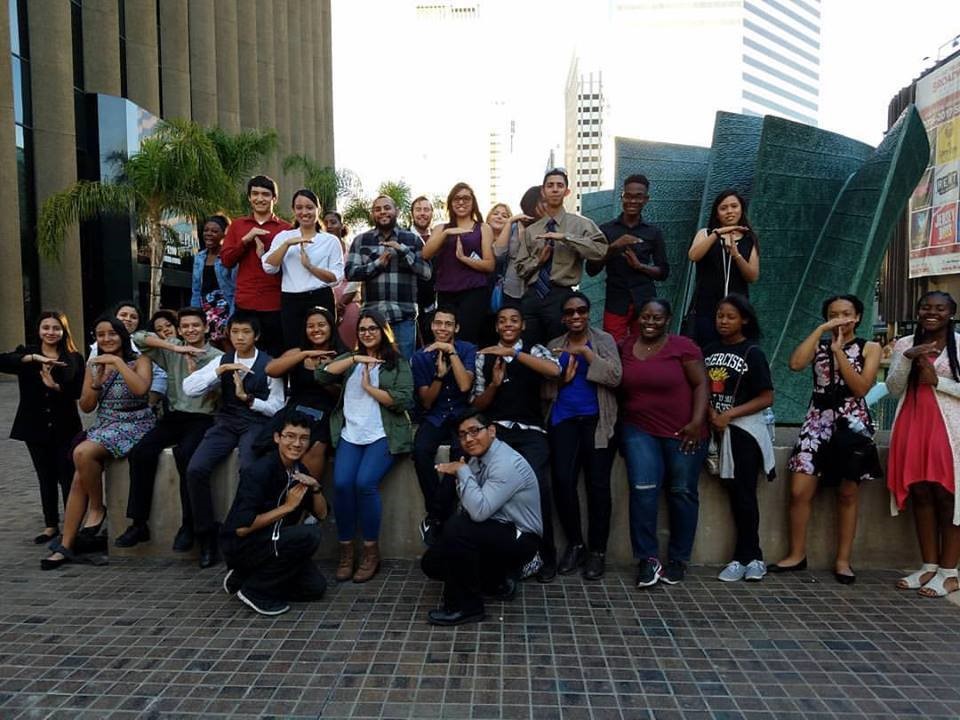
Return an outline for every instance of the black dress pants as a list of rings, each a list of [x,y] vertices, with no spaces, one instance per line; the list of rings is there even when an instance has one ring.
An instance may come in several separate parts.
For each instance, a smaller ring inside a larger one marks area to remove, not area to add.
[[[451,417],[438,427],[425,419],[420,422],[414,440],[414,449],[412,455],[418,480],[424,499],[426,514],[430,520],[442,523],[453,513],[457,505],[456,479],[450,476],[441,476],[435,469],[437,449],[444,444],[451,444],[450,461],[458,459],[461,452],[455,433],[456,419]]]
[[[552,482],[560,522],[569,544],[574,545],[583,544],[578,487],[581,468],[583,472],[587,495],[589,551],[605,553],[609,534],[611,509],[610,474],[615,451],[609,447],[595,448],[595,435],[598,418],[594,416],[570,418],[550,427],[549,434],[551,448]]]
[[[452,517],[445,525],[438,542],[426,551],[421,560],[422,571],[430,578],[444,582],[444,608],[449,611],[461,610],[468,613],[483,612],[482,594],[494,590],[508,577],[518,572],[537,552],[539,537],[530,533],[522,533],[518,536],[516,527],[511,523],[505,523],[490,519],[475,523],[468,515],[461,513]]]
[[[754,560],[762,560],[763,556],[759,540],[759,510],[757,496],[758,477],[761,470],[762,454],[756,440],[747,432],[737,427],[730,427],[732,452],[734,459],[734,478],[726,481],[732,513],[736,529],[736,543],[733,559],[745,565]]]
[[[567,287],[552,285],[546,297],[540,298],[533,289],[528,290],[522,298],[521,307],[525,325],[523,336],[525,343],[532,344],[545,344],[564,333],[565,329],[562,323],[562,306],[565,299],[572,290]]]
[[[72,439],[65,442],[52,441],[40,443],[30,442],[26,443],[38,479],[45,526],[53,528],[59,526],[59,505],[58,488],[65,508],[74,472],[72,460]]]
[[[327,287],[300,293],[281,293],[281,319],[283,343],[283,351],[302,346],[306,315],[315,307],[323,307],[336,314],[336,306],[332,288]]]
[[[281,311],[263,311],[244,309],[237,307],[236,312],[255,315],[258,319],[260,326],[260,335],[256,344],[258,348],[265,352],[273,358],[279,357],[284,351],[283,333],[281,317]]]
[[[315,564],[312,558],[320,543],[321,534],[319,526],[298,524],[281,528],[278,539],[274,542],[268,539],[250,543],[239,543],[221,536],[221,545],[227,565],[237,573],[238,579],[242,581],[242,588],[273,599],[285,601],[314,600],[322,596],[327,586],[326,580]]]
[[[454,309],[457,314],[459,328],[457,339],[479,345],[484,327],[489,311],[491,291],[487,285],[482,287],[452,292],[437,292],[437,299],[438,308],[448,307]]]
[[[179,487],[183,526],[192,527],[193,521],[186,478],[189,461],[206,433],[213,423],[213,416],[198,413],[172,412],[166,414],[134,447],[128,455],[130,486],[126,515],[136,524],[146,524],[151,513],[152,498],[159,458],[165,448],[174,446],[173,453],[180,478]]]
[[[546,433],[535,430],[527,430],[515,427],[507,428],[497,424],[496,429],[497,437],[523,456],[531,466],[537,478],[540,496],[540,501],[543,529],[543,533],[540,543],[541,558],[545,563],[554,562],[556,558],[556,550],[553,531],[553,506],[549,467],[550,463],[550,448]]]

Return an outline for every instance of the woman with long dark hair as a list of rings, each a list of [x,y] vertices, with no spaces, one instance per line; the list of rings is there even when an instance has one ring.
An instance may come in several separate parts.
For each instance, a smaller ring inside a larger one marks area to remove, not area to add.
[[[59,490],[66,505],[73,473],[70,457],[71,440],[82,430],[76,404],[83,383],[83,359],[72,339],[67,319],[60,311],[48,310],[40,313],[36,328],[37,338],[28,344],[19,346],[12,352],[0,355],[0,372],[17,375],[20,399],[9,437],[25,442],[38,478],[45,525],[44,531],[33,539],[36,544],[43,544],[55,538],[59,531]]]
[[[834,578],[842,584],[853,584],[856,576],[849,564],[857,523],[859,484],[864,480],[880,478],[882,474],[875,446],[868,444],[858,461],[842,463],[831,448],[831,441],[840,426],[854,430],[865,437],[874,435],[873,423],[864,397],[874,384],[879,366],[881,351],[879,344],[856,337],[855,333],[863,315],[863,303],[854,295],[837,295],[827,299],[822,306],[823,320],[793,352],[789,362],[791,370],[798,371],[812,364],[814,386],[809,408],[787,467],[791,471],[790,544],[788,555],[767,569],[775,573],[806,569],[807,527],[813,497],[819,485],[837,489],[837,547]]]
[[[957,591],[959,586],[957,565],[960,560],[960,505],[956,501],[956,484],[960,477],[960,338],[956,329],[957,303],[947,292],[933,291],[923,295],[917,303],[917,325],[915,333],[896,342],[886,384],[891,395],[900,397],[891,435],[888,462],[888,486],[898,509],[902,509],[908,497],[912,498],[915,524],[923,562],[921,569],[901,579],[897,585],[898,589],[916,589],[923,597],[941,597]]]
[[[759,242],[747,219],[747,201],[737,190],[727,189],[717,195],[713,202],[707,227],[698,231],[688,251],[688,258],[696,264],[696,276],[693,294],[687,313],[688,318],[693,318],[692,337],[702,347],[719,339],[714,323],[717,303],[726,296],[734,293],[749,298],[749,284],[758,280],[760,271]]]
[[[94,323],[97,353],[87,364],[79,405],[80,410],[87,413],[96,411],[96,417],[86,436],[73,450],[74,475],[66,507],[62,540],[50,543],[51,555],[41,561],[41,569],[48,570],[58,568],[73,557],[73,547],[78,534],[97,536],[106,517],[103,501],[102,471],[108,459],[124,457],[154,425],[156,419],[146,400],[151,381],[151,360],[145,355],[136,356],[131,349],[130,337],[124,324],[117,317],[103,316]]]
[[[433,259],[438,306],[451,307],[459,319],[461,340],[477,344],[489,309],[490,289],[490,276],[494,271],[493,231],[481,216],[474,193],[468,183],[460,182],[453,186],[447,198],[449,222],[435,227],[422,252],[424,261]]]
[[[319,221],[321,209],[317,196],[310,190],[303,188],[294,193],[292,204],[296,224],[294,228],[277,233],[268,252],[263,253],[262,262],[263,269],[268,274],[282,273],[281,296],[281,317],[285,349],[296,347],[303,332],[305,314],[313,307],[336,307],[332,288],[344,278],[343,252],[340,239],[324,231]]]
[[[338,581],[366,582],[376,574],[380,564],[379,539],[382,511],[379,485],[399,455],[411,452],[413,444],[412,427],[408,412],[413,407],[413,382],[409,363],[400,356],[391,327],[383,315],[375,310],[362,310],[358,323],[358,351],[345,353],[316,371],[318,382],[343,382],[343,389],[331,416],[330,429],[332,442],[336,450],[333,474],[335,489],[334,511],[336,515],[340,554],[336,577]],[[354,538],[359,528],[363,537],[362,558],[354,572]]]
[[[226,325],[235,308],[234,303],[237,267],[227,268],[223,265],[219,255],[223,239],[229,225],[228,219],[222,215],[215,215],[206,219],[202,231],[203,248],[193,261],[191,306],[200,308],[206,313],[210,342],[221,348],[226,339]]]
[[[303,332],[298,346],[287,350],[280,358],[272,359],[265,369],[268,376],[280,378],[286,376],[288,383],[288,398],[285,411],[278,413],[272,426],[275,432],[279,432],[286,417],[294,411],[303,414],[311,419],[310,445],[301,460],[315,478],[322,478],[327,454],[330,444],[330,414],[335,406],[339,392],[339,386],[331,383],[317,383],[316,370],[325,366],[344,350],[336,331],[336,321],[332,310],[322,307],[316,307],[309,310],[305,318]]]
[[[711,391],[707,418],[718,440],[720,459],[720,476],[728,492],[736,533],[734,557],[717,577],[722,581],[759,581],[765,576],[766,570],[759,539],[759,509],[757,497],[757,482],[760,471],[764,471],[768,479],[773,479],[775,464],[772,443],[763,413],[773,402],[774,395],[769,367],[765,356],[758,343],[761,333],[756,312],[744,296],[732,294],[720,300],[715,313],[716,330],[720,340],[704,349],[704,360]]]

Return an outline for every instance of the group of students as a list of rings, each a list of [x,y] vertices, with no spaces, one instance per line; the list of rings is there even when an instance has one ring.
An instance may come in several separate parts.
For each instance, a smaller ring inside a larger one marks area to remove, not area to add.
[[[234,220],[213,217],[203,226],[204,249],[195,261],[192,307],[157,313],[141,331],[137,308],[125,302],[93,324],[94,344],[85,363],[60,312],[43,312],[34,341],[0,357],[0,370],[19,375],[21,398],[11,437],[26,441],[39,478],[46,527],[35,541],[51,545],[44,570],[85,558],[104,521],[102,469],[109,458],[130,458],[129,527],[114,540],[123,548],[149,541],[150,504],[159,455],[172,445],[180,479],[182,521],[173,549],[186,552],[197,544],[202,569],[227,558],[226,590],[263,615],[286,611],[289,601],[322,596],[325,581],[310,559],[319,541],[317,526],[300,521],[328,514],[319,482],[331,457],[339,557],[335,579],[366,583],[380,568],[381,482],[400,457],[411,454],[425,503],[423,571],[445,583],[444,605],[429,616],[438,625],[482,619],[484,596],[511,597],[518,577],[534,575],[543,583],[579,570],[588,581],[603,577],[611,514],[610,471],[618,449],[625,459],[630,492],[630,534],[639,587],[682,582],[692,552],[699,512],[697,484],[704,464],[724,481],[736,531],[735,552],[718,579],[752,581],[806,567],[806,526],[817,485],[838,487],[837,581],[854,582],[850,556],[856,527],[858,483],[881,476],[866,395],[876,382],[880,346],[855,337],[864,309],[858,298],[839,294],[823,302],[823,320],[792,353],[790,367],[814,369],[811,403],[791,459],[790,553],[775,565],[766,566],[759,540],[758,477],[774,478],[771,413],[774,391],[748,289],[760,272],[760,246],[739,193],[725,190],[713,203],[708,227],[698,232],[687,253],[696,266],[696,284],[681,336],[669,333],[673,310],[654,285],[669,274],[662,234],[641,217],[651,183],[641,174],[626,178],[621,195],[623,213],[603,227],[563,209],[568,177],[556,168],[523,197],[521,216],[498,204],[483,221],[470,186],[460,182],[449,192],[449,221],[429,229],[433,211],[424,197],[413,201],[413,229],[398,228],[396,203],[384,195],[372,204],[373,227],[344,248],[345,227],[336,212],[323,215],[315,194],[303,189],[293,195],[294,228],[275,216],[276,183],[259,175],[247,185],[252,215]],[[959,455],[960,374],[952,297],[935,291],[920,299],[916,334],[896,342],[886,387],[902,397],[892,435],[886,481],[899,508],[912,496],[924,566],[899,584],[933,597],[956,591],[960,538],[954,488]],[[237,448],[241,481],[232,508],[221,524],[213,506],[210,477]],[[591,299],[576,290],[583,274],[607,271],[602,329],[590,325]],[[657,507],[666,487],[671,539],[663,562],[658,549]],[[583,532],[577,487],[582,470],[587,498],[587,534]],[[568,544],[558,554],[552,525],[554,506]],[[83,432],[76,406],[96,417]],[[450,462],[436,464],[438,448],[450,445]],[[58,489],[66,506],[60,535]]]

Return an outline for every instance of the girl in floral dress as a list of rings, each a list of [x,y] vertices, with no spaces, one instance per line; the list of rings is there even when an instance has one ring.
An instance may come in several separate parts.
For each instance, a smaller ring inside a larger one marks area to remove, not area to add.
[[[767,569],[773,573],[802,570],[807,567],[806,551],[807,529],[813,497],[819,485],[837,488],[837,551],[834,571],[836,580],[844,585],[854,583],[855,575],[850,565],[850,557],[857,524],[859,483],[864,480],[880,478],[881,472],[875,451],[866,455],[868,460],[854,471],[844,468],[830,466],[828,446],[840,418],[852,429],[861,427],[864,434],[873,436],[874,428],[864,396],[875,383],[881,352],[879,344],[855,337],[855,332],[862,318],[863,303],[854,295],[839,295],[827,299],[822,306],[823,322],[794,350],[789,362],[790,368],[798,372],[812,363],[814,387],[809,408],[787,468],[791,471],[790,532],[790,549],[788,555]],[[828,340],[821,340],[828,333]]]
[[[948,293],[933,290],[920,297],[917,308],[917,328],[914,336],[900,338],[896,343],[886,383],[892,396],[901,396],[891,436],[888,463],[888,486],[897,509],[903,509],[908,495],[912,500],[914,519],[923,562],[921,569],[901,579],[896,587],[903,589],[917,589],[923,597],[942,597],[959,589],[957,564],[960,559],[960,508],[955,501],[957,479],[960,475],[960,360],[957,349],[960,339],[955,326],[956,302]]]
[[[151,382],[151,361],[146,355],[134,356],[129,335],[121,321],[114,317],[103,316],[94,325],[98,353],[88,361],[78,407],[86,413],[96,410],[96,420],[73,451],[75,474],[66,505],[62,539],[50,543],[52,554],[40,562],[43,570],[55,569],[72,559],[74,545],[78,534],[97,536],[106,516],[106,509],[103,503],[102,471],[108,459],[124,457],[154,425],[156,418],[146,402]]]

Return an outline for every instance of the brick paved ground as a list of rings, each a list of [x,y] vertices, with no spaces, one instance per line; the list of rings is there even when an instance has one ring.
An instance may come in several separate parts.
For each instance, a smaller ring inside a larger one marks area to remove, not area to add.
[[[602,583],[586,585],[571,576],[548,586],[525,584],[514,603],[489,605],[489,621],[459,629],[431,629],[422,619],[439,598],[439,586],[425,581],[413,563],[392,563],[370,584],[333,587],[326,602],[295,606],[291,612],[271,621],[254,616],[219,588],[223,570],[200,572],[187,562],[114,561],[107,567],[74,566],[46,574],[39,570],[40,551],[29,542],[41,523],[37,493],[25,451],[19,444],[0,440],[0,718],[331,718],[624,718],[747,719],[960,718],[960,612],[951,602],[924,600],[892,590],[894,572],[863,573],[855,587],[840,587],[825,573],[801,573],[786,580],[771,577],[756,586],[717,583],[714,568],[698,568],[683,585],[637,592],[627,569],[609,573]],[[16,390],[0,383],[0,434],[8,433]]]

